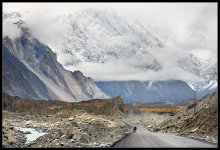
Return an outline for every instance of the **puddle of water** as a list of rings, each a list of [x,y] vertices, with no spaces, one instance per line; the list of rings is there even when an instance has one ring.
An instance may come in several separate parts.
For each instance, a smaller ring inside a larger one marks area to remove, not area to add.
[[[27,138],[26,144],[27,144],[37,139],[37,138],[46,134],[48,134],[48,133],[36,131],[34,128],[30,128],[22,127],[14,126],[16,129],[21,131],[26,132],[28,131],[32,133],[30,134],[25,134],[25,135]]]

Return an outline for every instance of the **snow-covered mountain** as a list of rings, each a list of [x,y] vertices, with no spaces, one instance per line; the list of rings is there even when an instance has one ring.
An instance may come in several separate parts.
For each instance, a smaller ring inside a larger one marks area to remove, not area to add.
[[[191,54],[185,54],[178,62],[183,69],[196,75],[202,78],[204,80],[201,82],[190,82],[189,85],[196,91],[202,89],[204,90],[206,87],[210,89],[211,87],[216,88],[217,86],[217,56],[215,57],[207,57],[206,59],[197,57],[195,55]]]
[[[200,81],[190,82],[188,83],[191,88],[197,91],[197,96],[200,98],[208,94],[217,90],[217,78],[218,74],[217,69],[217,56],[215,57],[210,57],[207,55],[206,54],[206,58],[201,58],[192,54],[185,54],[179,61],[180,66],[185,70],[190,72],[202,78],[203,80],[204,81]]]
[[[160,49],[169,46],[171,42],[175,44],[175,40],[168,33],[149,22],[145,24],[142,24],[136,20],[131,20],[133,19],[123,17],[113,12],[97,10],[89,8],[91,9],[86,9],[78,13],[61,16],[56,17],[53,23],[64,24],[68,27],[68,32],[65,36],[63,45],[61,49],[56,51],[58,55],[58,60],[66,67],[73,65],[77,67],[77,63],[84,62],[105,63],[109,61],[128,59],[130,60],[135,59],[142,62],[140,63],[130,63],[131,66],[142,70],[147,70],[158,71],[163,69],[163,64],[161,64],[156,55],[151,53],[151,49]],[[217,56],[213,58],[213,55],[207,55],[205,59],[198,56],[193,53],[186,52],[175,62],[179,67],[187,72],[199,77],[203,79],[203,81],[187,82],[191,87],[198,90],[203,88],[212,83],[215,84],[217,81]],[[60,59],[65,57],[69,58],[71,59]]]
[[[145,27],[138,22],[133,20],[121,17],[116,14],[112,12],[107,12],[99,10],[95,10],[90,8],[83,11],[79,13],[56,17],[53,23],[57,23],[63,25],[65,24],[68,28],[68,33],[66,33],[62,49],[55,52],[58,54],[58,58],[63,56],[67,57],[68,56],[73,59],[60,59],[61,63],[66,66],[71,65],[76,65],[77,62],[91,62],[104,63],[110,59],[127,58],[132,57],[136,55],[143,54],[147,57],[152,57],[151,64],[147,64],[139,67],[151,69],[155,70],[159,70],[161,67],[155,58],[149,53],[145,50],[155,47],[165,47],[168,37],[156,28],[152,26]]]
[[[178,57],[171,55],[164,60],[157,56],[157,51],[161,53],[165,48],[169,49],[169,46],[176,45],[175,40],[171,35],[150,22],[144,24],[130,18],[123,17],[113,12],[93,9],[89,8],[74,14],[55,16],[50,23],[67,27],[67,32],[62,33],[63,37],[61,47],[52,49],[57,55],[57,59],[64,67],[69,69],[71,65],[77,70],[78,65],[84,63],[98,63],[103,64],[114,61],[117,62],[130,61],[125,65],[129,65],[132,69],[135,68],[136,72],[140,71],[141,72],[150,70],[156,73],[162,71],[172,69],[172,68],[165,68],[163,62],[169,61],[173,57],[177,58],[171,63],[175,63],[175,67],[179,67],[180,69],[201,79],[197,81],[178,81],[181,82],[185,82],[192,88],[198,91],[198,98],[217,89],[217,56],[209,54],[201,56],[196,53],[190,53],[191,51],[182,52]],[[123,91],[126,89],[121,89],[126,84],[130,86],[128,89],[136,90],[132,87],[149,87],[147,83],[142,85],[143,81],[137,86],[132,85],[133,81],[121,82],[120,81],[116,84],[114,80],[109,82],[102,81],[103,85],[107,85],[111,82],[115,83],[114,86],[117,85],[116,89]],[[183,93],[188,93],[189,87],[186,88],[184,83],[177,85],[175,80],[163,81],[159,82],[160,78],[155,83],[162,85],[167,82],[173,82],[171,86],[183,86],[179,89],[184,89]],[[9,15],[2,15],[6,18],[9,17],[13,18],[23,16],[16,13]],[[131,97],[135,95],[144,96],[144,92],[140,93],[130,90],[129,94],[133,92]],[[101,88],[105,86],[98,86],[103,90],[108,94],[112,96],[108,91],[104,90],[108,87]],[[173,98],[179,99],[185,99],[182,97],[175,96],[168,100],[173,100]],[[149,79],[147,82],[152,83]],[[162,54],[166,54],[165,50]],[[204,35],[203,38],[207,38]],[[202,45],[206,45],[204,42]],[[184,94],[188,98],[187,94]],[[94,72],[96,71],[94,67]]]
[[[87,100],[95,98],[104,98],[108,96],[101,91],[95,84],[91,77],[86,77],[79,71],[75,71],[73,72],[65,70],[61,64],[57,62],[57,56],[47,45],[43,44],[36,39],[31,34],[29,29],[25,27],[25,22],[21,20],[13,23],[20,29],[21,33],[19,37],[12,39],[7,36],[3,38],[3,48],[2,52],[3,56],[2,60],[3,64],[2,77],[3,83],[2,87],[2,91],[9,94],[13,96],[18,96],[23,98],[34,99],[62,100],[67,101],[76,101]]]

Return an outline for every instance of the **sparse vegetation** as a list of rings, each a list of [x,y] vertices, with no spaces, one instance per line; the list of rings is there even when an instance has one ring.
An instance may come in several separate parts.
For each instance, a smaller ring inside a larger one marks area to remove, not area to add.
[[[145,112],[152,112],[167,113],[174,113],[181,112],[184,110],[181,108],[136,108],[139,110]]]

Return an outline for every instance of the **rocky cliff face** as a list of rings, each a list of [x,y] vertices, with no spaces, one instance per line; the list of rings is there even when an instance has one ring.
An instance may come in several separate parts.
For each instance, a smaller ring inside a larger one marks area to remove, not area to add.
[[[88,101],[85,101],[77,103],[72,103],[73,108],[76,109],[80,109],[90,113],[93,113],[97,115],[120,115],[124,113],[124,104],[123,100],[121,96],[117,96],[117,97],[110,99],[96,99]]]
[[[93,80],[84,76],[80,71],[72,72],[65,70],[62,65],[57,62],[57,58],[55,53],[47,46],[43,44],[31,36],[28,29],[22,26],[23,22],[19,20],[16,24],[19,26],[22,32],[21,36],[13,40],[7,37],[3,38],[3,75],[2,73],[3,81],[3,91],[10,94],[14,96],[19,96],[23,98],[36,99],[57,99],[67,101],[73,101],[86,100],[94,98],[102,98],[107,97],[100,89],[96,87]]]
[[[25,98],[32,98],[47,99],[51,98],[55,100],[56,96],[51,94],[49,90],[41,80],[31,71],[17,58],[11,54],[5,44],[3,44],[2,55],[3,53],[2,66],[2,90],[6,92],[11,95],[23,96]],[[6,38],[3,42],[8,42]]]

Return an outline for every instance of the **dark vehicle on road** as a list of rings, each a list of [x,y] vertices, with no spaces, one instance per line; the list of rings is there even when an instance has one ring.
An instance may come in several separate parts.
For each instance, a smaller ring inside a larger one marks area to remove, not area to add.
[[[136,125],[133,129],[135,132],[137,129]]]

